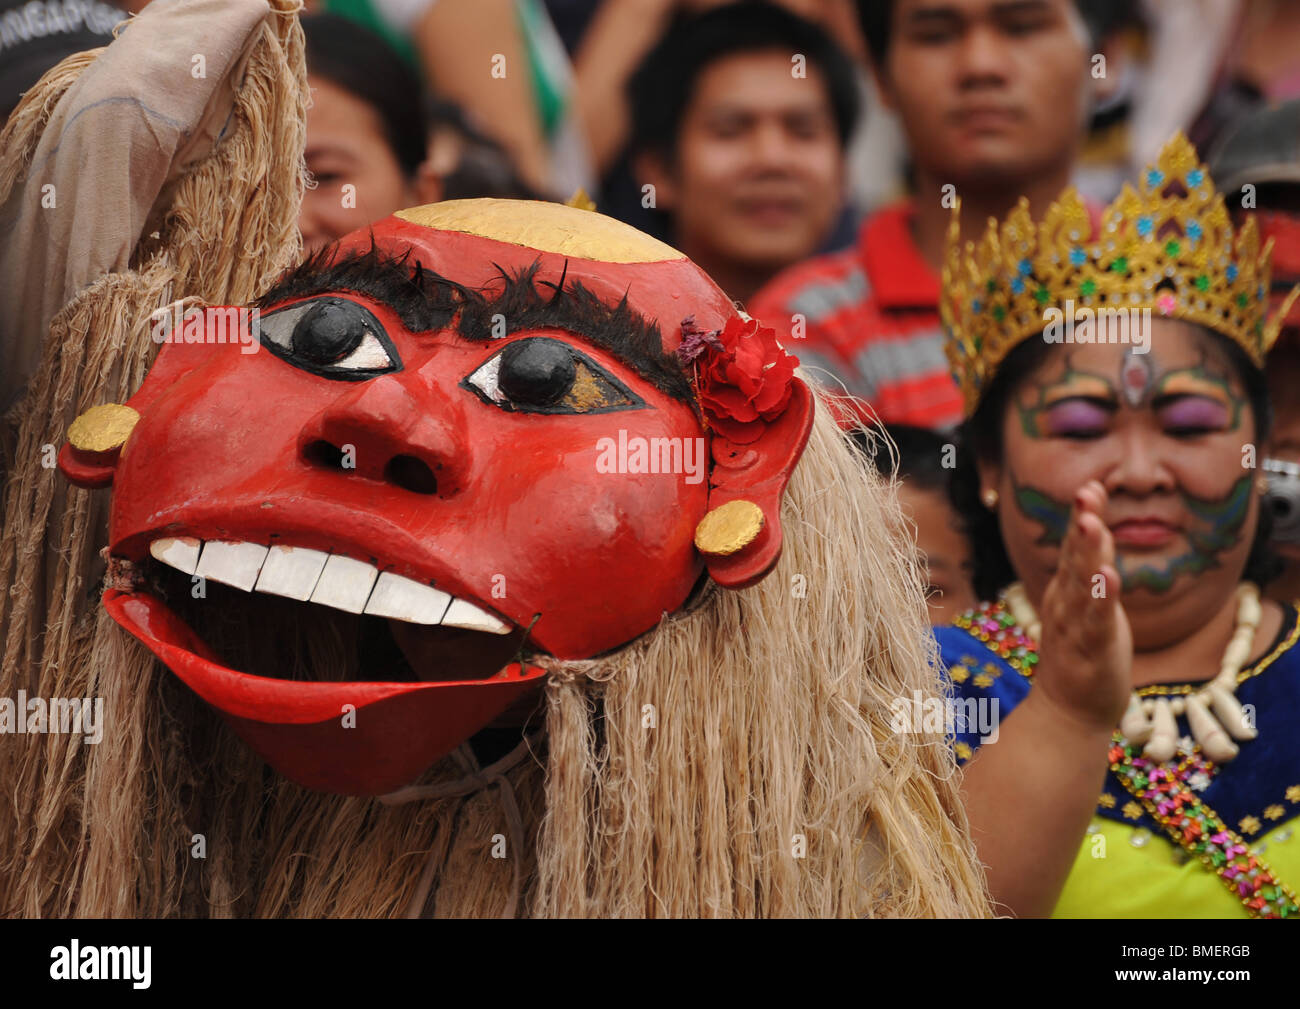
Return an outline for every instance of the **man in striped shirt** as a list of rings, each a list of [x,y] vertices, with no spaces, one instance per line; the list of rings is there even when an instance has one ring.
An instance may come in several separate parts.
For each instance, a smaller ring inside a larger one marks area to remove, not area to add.
[[[954,198],[960,196],[963,235],[978,236],[989,217],[1002,218],[1023,195],[1029,199],[1031,214],[1040,214],[1066,186],[1083,133],[1095,81],[1090,3],[1084,0],[859,0],[858,8],[882,97],[900,118],[909,144],[916,197],[877,211],[864,222],[856,247],[801,263],[777,276],[748,304],[749,313],[772,327],[796,355],[834,390],[840,383],[885,423],[947,429],[961,422],[962,401],[945,358],[938,309],[941,257]]]

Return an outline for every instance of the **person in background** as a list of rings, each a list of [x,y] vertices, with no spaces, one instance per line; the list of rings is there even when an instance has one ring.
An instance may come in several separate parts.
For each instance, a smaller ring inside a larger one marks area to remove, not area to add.
[[[1278,311],[1290,290],[1300,281],[1300,100],[1293,100],[1252,114],[1221,140],[1210,161],[1212,176],[1221,180],[1228,206],[1238,226],[1252,216],[1259,230],[1261,244],[1273,240],[1271,308]],[[1290,307],[1277,341],[1269,354],[1267,373],[1274,414],[1274,433],[1267,451],[1261,446],[1259,454],[1270,488],[1264,502],[1273,512],[1273,545],[1284,566],[1282,574],[1269,585],[1269,596],[1284,603],[1300,600],[1300,300]]]
[[[973,563],[970,545],[950,497],[950,477],[955,447],[950,440],[931,430],[899,424],[887,430],[897,449],[896,455],[878,448],[871,453],[872,461],[884,477],[899,477],[898,492],[904,514],[915,527],[917,548],[925,560],[928,574],[927,599],[931,621],[934,625],[945,625],[961,613],[974,607],[977,601],[972,582]],[[854,432],[855,439],[866,451],[866,438],[860,429]]]
[[[858,8],[882,97],[901,119],[912,157],[915,199],[882,208],[864,221],[856,247],[802,263],[774,279],[753,301],[748,310],[787,339],[805,365],[817,367],[869,405],[883,422],[945,429],[960,422],[962,402],[945,357],[938,313],[940,263],[954,197],[961,196],[962,234],[975,235],[990,216],[1001,217],[1024,195],[1037,215],[1067,186],[1089,110],[1093,80],[1089,71],[1094,43],[1087,0],[886,0],[859,0]]]
[[[0,0],[0,93],[0,126],[7,119],[23,93],[30,89],[45,72],[72,54],[106,45],[112,41],[112,29],[128,17],[121,8],[110,3],[89,1],[59,18],[28,18],[26,0]]]
[[[652,50],[630,81],[635,172],[653,206],[670,216],[669,240],[700,266],[735,300],[746,301],[774,274],[816,252],[832,228],[843,201],[845,149],[860,107],[851,61],[819,27],[775,5],[759,2],[729,4],[677,24]]]
[[[1188,131],[1191,139],[1208,147],[1221,142],[1243,119],[1266,107],[1300,97],[1300,5],[1293,0],[1203,0],[1157,3],[1147,0],[1160,19],[1182,23],[1181,37],[1172,38],[1155,52],[1164,61],[1153,61],[1152,85],[1145,89],[1148,103],[1156,107],[1176,105],[1180,92],[1204,99],[1190,108],[1198,114]],[[1205,49],[1216,58],[1206,72],[1186,58],[1189,49]]]
[[[642,205],[642,196],[631,162],[632,111],[627,86],[637,68],[674,24],[721,5],[715,0],[548,0],[547,6],[573,54],[577,109],[599,184],[595,194],[602,211],[662,239],[663,216]],[[819,26],[853,58],[860,94],[868,97],[866,47],[858,29],[854,0],[770,0]],[[869,137],[881,141],[879,120],[867,122],[865,102],[853,146],[861,149]],[[822,252],[841,247],[851,241],[855,221],[843,219]],[[873,150],[860,156],[873,168],[888,163],[888,151]],[[574,8],[586,8],[580,15]]]
[[[461,108],[451,102],[430,100],[427,115],[427,157],[419,170],[423,187],[431,192],[440,190],[443,200],[486,197],[508,199],[543,199],[542,195],[531,188],[519,175],[508,153],[496,142],[471,125]]]
[[[305,254],[312,254],[339,237],[403,208],[441,199],[437,176],[418,171],[425,158],[425,132],[419,79],[380,36],[345,18],[329,13],[302,16],[312,103],[307,112],[306,164],[317,185],[305,193],[300,218]]]
[[[515,174],[528,189],[564,200],[580,187],[593,188],[585,141],[578,123],[572,73],[566,52],[542,0],[320,0],[320,8],[349,18],[381,34],[411,69],[420,69],[431,92],[458,105],[473,130],[497,143],[510,156]]]

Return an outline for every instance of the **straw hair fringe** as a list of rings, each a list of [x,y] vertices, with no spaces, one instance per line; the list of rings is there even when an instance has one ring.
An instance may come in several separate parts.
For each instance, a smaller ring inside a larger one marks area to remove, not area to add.
[[[7,201],[15,186],[26,178],[28,168],[50,117],[62,96],[103,48],[71,55],[49,70],[34,87],[23,94],[0,133],[0,205]],[[13,470],[19,456],[16,442],[19,419],[32,413],[19,402],[7,415],[0,416],[0,490]],[[0,588],[8,584],[0,565]],[[0,618],[0,629],[5,625]]]
[[[252,300],[296,254],[306,84],[295,2],[279,2],[252,49],[230,136],[177,183],[156,223],[162,237],[137,249],[130,272],[103,277],[59,312],[8,441],[0,555],[0,697],[102,697],[103,740],[91,746],[72,734],[10,735],[0,749],[0,916],[496,916],[698,916],[987,915],[988,907],[944,739],[890,730],[892,700],[943,692],[915,561],[893,491],[863,465],[820,401],[811,441],[783,504],[785,554],[772,576],[744,592],[717,591],[610,657],[553,665],[540,716],[545,741],[486,788],[402,805],[309,792],[276,775],[201,702],[98,606],[108,494],[72,488],[42,462],[44,445],[61,445],[68,423],[92,404],[124,401],[141,383],[156,349],[147,331],[150,312],[180,298],[235,305]],[[1,139],[0,200],[21,180],[51,110],[94,53],[63,62],[24,98]],[[318,670],[340,660],[339,634],[303,631],[302,664]],[[459,750],[421,778],[449,788],[475,770]]]
[[[19,688],[38,696],[95,696],[94,685],[132,679],[133,668],[109,669],[98,661],[107,646],[96,604],[103,565],[96,555],[105,538],[107,496],[70,487],[47,463],[47,447],[61,446],[69,422],[91,405],[123,401],[140,385],[157,348],[149,334],[148,315],[176,298],[199,297],[218,304],[245,304],[300,254],[296,220],[304,183],[302,157],[307,90],[298,0],[272,0],[272,14],[259,30],[249,55],[227,135],[212,153],[178,180],[149,226],[160,238],[136,247],[129,271],[102,277],[77,295],[52,321],[40,364],[26,394],[0,425],[0,516],[0,696],[14,697]],[[10,737],[0,754],[0,913],[59,913],[89,906],[68,874],[86,858],[91,809],[81,807],[92,764],[111,769],[111,762],[89,757],[78,738],[54,735]],[[50,117],[61,98],[102,49],[65,58],[25,94],[0,135],[0,202],[22,182]],[[137,901],[90,882],[97,913],[126,913]],[[96,822],[112,822],[111,809],[104,808]],[[123,865],[117,864],[117,886],[123,885]],[[96,780],[120,780],[106,771]]]
[[[982,879],[971,848],[949,752],[942,737],[891,731],[891,702],[916,690],[933,697],[943,692],[922,598],[920,577],[893,491],[859,459],[820,401],[811,441],[791,481],[783,508],[784,552],[776,571],[751,590],[714,592],[708,604],[693,613],[666,619],[661,628],[603,663],[597,682],[578,675],[549,683],[548,733],[552,759],[541,845],[537,913],[545,915],[676,916],[947,916],[988,914]],[[603,713],[603,740],[592,729],[596,707]]]

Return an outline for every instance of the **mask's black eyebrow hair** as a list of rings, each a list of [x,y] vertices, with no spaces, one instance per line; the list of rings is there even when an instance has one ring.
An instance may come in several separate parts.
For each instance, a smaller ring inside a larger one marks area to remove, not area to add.
[[[373,241],[369,249],[337,256],[334,247],[324,248],[282,276],[255,304],[265,310],[288,300],[342,292],[360,293],[392,309],[411,332],[420,333],[449,327],[459,312],[458,332],[469,341],[484,342],[502,334],[494,322],[498,315],[504,320],[505,332],[550,328],[570,331],[607,351],[661,391],[694,407],[695,401],[687,376],[676,358],[664,353],[660,328],[630,307],[626,295],[615,305],[607,304],[577,281],[565,287],[567,260],[559,282],[535,281],[541,260],[513,275],[498,266],[505,287],[495,296],[465,287],[415,263],[410,265],[411,249],[397,257],[376,247]],[[546,298],[536,288],[540,284],[552,291]]]
[[[254,303],[262,310],[288,300],[339,292],[350,292],[364,295],[391,308],[410,331],[419,333],[448,327],[461,307],[478,297],[462,286],[416,263],[413,268],[409,262],[411,251],[395,256],[375,247],[373,240],[368,250],[336,256],[336,248],[327,246],[284,274],[273,287]]]
[[[662,392],[694,407],[695,400],[687,376],[676,358],[665,353],[659,327],[630,307],[626,294],[615,306],[607,303],[577,281],[565,286],[567,261],[559,282],[534,281],[541,265],[539,261],[513,275],[498,266],[505,288],[494,297],[476,293],[466,302],[456,328],[468,340],[485,342],[503,333],[493,330],[494,316],[503,319],[506,333],[547,328],[566,330],[609,352]],[[536,288],[539,284],[552,290],[546,297]]]

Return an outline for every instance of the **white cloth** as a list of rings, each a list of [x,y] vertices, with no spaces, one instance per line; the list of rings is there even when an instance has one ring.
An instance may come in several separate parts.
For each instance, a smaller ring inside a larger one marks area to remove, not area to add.
[[[161,193],[188,166],[206,156],[223,136],[251,46],[270,9],[265,0],[156,0],[129,22],[60,100],[40,140],[25,180],[18,182],[0,210],[0,346],[0,415],[16,402],[37,365],[50,320],[76,293],[105,274],[125,270]]]

